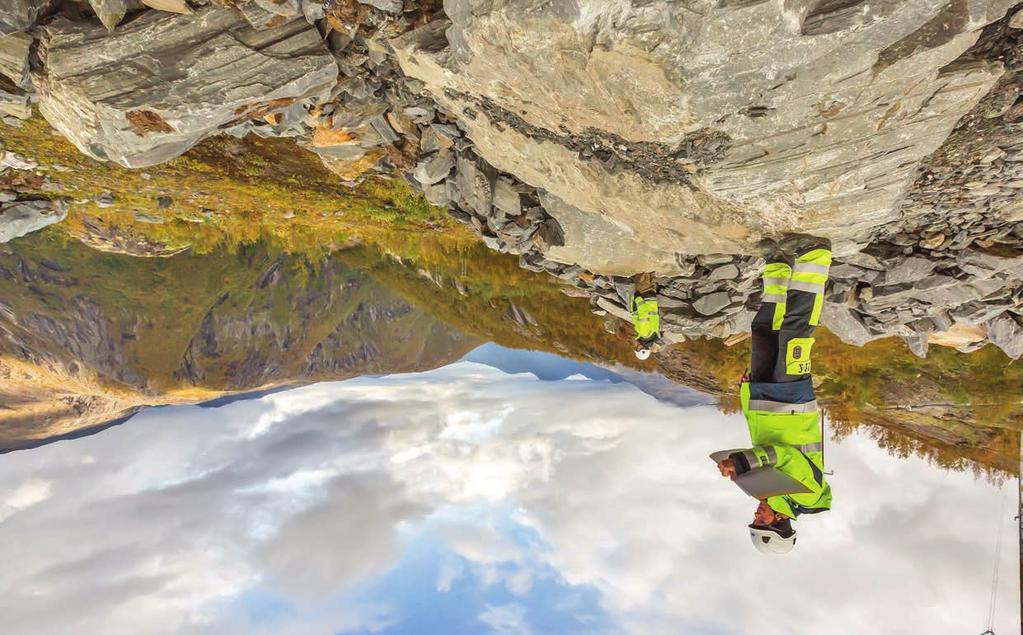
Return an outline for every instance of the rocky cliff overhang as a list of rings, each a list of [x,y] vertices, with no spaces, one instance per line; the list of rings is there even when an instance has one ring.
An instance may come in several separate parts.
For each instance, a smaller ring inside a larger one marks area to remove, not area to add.
[[[966,351],[992,340],[1012,357],[1023,355],[1023,217],[1016,193],[1023,188],[1023,104],[1017,104],[1022,74],[1020,19],[1008,19],[1009,1],[807,2],[528,1],[466,1],[408,0],[404,3],[329,0],[325,14],[316,2],[239,1],[234,8],[197,5],[184,16],[155,11],[131,12],[110,34],[98,20],[57,2],[42,19],[46,26],[0,40],[0,71],[13,82],[0,103],[24,117],[32,87],[24,81],[29,64],[43,113],[86,153],[134,167],[169,159],[205,136],[223,132],[293,137],[345,181],[399,173],[436,205],[445,205],[492,248],[520,255],[521,266],[558,276],[569,294],[590,296],[595,311],[627,319],[631,274],[654,271],[668,340],[700,336],[733,337],[745,332],[759,297],[758,258],[749,255],[758,237],[795,230],[833,237],[838,256],[823,321],[850,344],[898,334],[923,355],[932,334],[958,329],[972,338],[956,344]],[[36,194],[19,190],[10,203]]]
[[[545,189],[584,214],[558,217],[569,236],[586,235],[611,249],[623,233],[658,255],[657,270],[670,271],[673,252],[740,251],[765,233],[799,230],[831,236],[841,254],[863,244],[871,229],[896,218],[899,200],[912,184],[920,161],[938,148],[960,118],[988,92],[1001,73],[1001,65],[983,60],[954,64],[976,41],[983,26],[1004,16],[1011,0],[918,0],[907,2],[622,2],[615,0],[583,0],[572,2],[450,0],[444,4],[450,23],[432,23],[397,40],[394,46],[405,74],[423,81],[431,94],[463,123],[480,156],[499,169]],[[558,252],[570,261],[595,264],[593,250]]]

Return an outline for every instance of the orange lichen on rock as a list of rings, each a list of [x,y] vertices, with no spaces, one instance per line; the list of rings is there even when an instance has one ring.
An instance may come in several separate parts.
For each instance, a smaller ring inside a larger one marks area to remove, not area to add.
[[[236,108],[235,113],[240,119],[256,119],[264,117],[279,109],[289,106],[297,100],[292,97],[274,99],[264,103],[250,104],[245,104]]]
[[[349,130],[332,128],[329,124],[325,123],[317,126],[313,132],[312,143],[314,147],[325,147],[341,145],[349,145],[358,143],[359,141],[355,134]]]
[[[140,137],[144,137],[149,134],[158,133],[172,133],[176,131],[163,117],[154,111],[146,110],[134,110],[124,113],[127,119],[135,133]]]
[[[326,168],[346,181],[352,182],[357,180],[366,173],[373,168],[384,155],[384,151],[378,147],[370,150],[363,156],[357,159],[349,160],[330,158],[332,157],[321,157],[321,161]]]

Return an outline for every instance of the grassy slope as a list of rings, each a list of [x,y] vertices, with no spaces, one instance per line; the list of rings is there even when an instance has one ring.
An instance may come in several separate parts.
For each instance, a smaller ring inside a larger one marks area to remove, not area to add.
[[[64,188],[58,192],[45,192],[37,182],[33,193],[45,197],[61,196],[86,203],[73,205],[64,227],[74,235],[88,237],[92,227],[116,231],[119,236],[137,236],[172,247],[190,246],[193,253],[209,253],[221,246],[233,246],[266,237],[291,252],[321,251],[357,239],[383,238],[396,233],[444,230],[453,240],[470,241],[469,234],[454,224],[442,209],[432,207],[399,180],[372,179],[354,189],[345,187],[321,165],[315,155],[287,140],[250,138],[239,140],[226,137],[207,140],[175,160],[143,170],[133,170],[89,158],[49,128],[44,120],[34,117],[20,128],[0,127],[0,146],[38,161],[40,173]],[[103,191],[116,194],[111,208],[99,208],[92,200]],[[168,209],[160,209],[156,198],[168,195],[173,201]],[[0,188],[20,174],[10,171],[0,177]],[[139,221],[138,217],[163,218],[162,224]]]

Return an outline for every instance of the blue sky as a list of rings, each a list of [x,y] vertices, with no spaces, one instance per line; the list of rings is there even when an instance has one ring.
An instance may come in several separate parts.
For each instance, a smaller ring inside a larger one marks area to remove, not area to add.
[[[887,455],[863,435],[828,447],[836,499],[833,512],[799,522],[800,546],[786,559],[767,559],[753,551],[745,531],[753,503],[717,475],[708,453],[748,443],[742,417],[722,415],[685,392],[661,401],[603,370],[538,357],[535,375],[466,361],[430,372],[318,384],[212,408],[157,408],[95,436],[5,455],[0,460],[0,600],[6,632],[184,634],[463,633],[497,634],[826,633],[915,633],[981,632],[985,624],[994,541],[1003,495],[1015,501],[1014,482],[1003,487]],[[1002,578],[997,631],[1012,632],[1019,622],[1017,576]],[[528,358],[490,349],[474,358],[511,370],[528,370]],[[1015,540],[1002,553],[1002,571],[1014,572],[1018,562]],[[957,515],[955,524],[934,522],[950,509]],[[1015,528],[1007,511],[1000,517],[1010,538]]]

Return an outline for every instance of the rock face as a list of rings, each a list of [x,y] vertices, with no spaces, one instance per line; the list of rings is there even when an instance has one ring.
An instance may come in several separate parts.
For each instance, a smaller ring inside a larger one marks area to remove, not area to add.
[[[28,81],[29,51],[33,40],[30,36],[20,33],[0,37],[0,75],[6,76],[18,88],[24,89],[28,87]]]
[[[897,235],[872,240],[866,251],[848,255],[834,264],[821,322],[845,342],[859,346],[882,337],[900,336],[918,356],[926,355],[928,342],[949,344],[967,353],[991,341],[1014,359],[1021,355],[1019,323],[1023,321],[1023,223],[1004,224],[994,233],[983,224],[969,225],[952,216],[942,220],[963,227],[957,240],[967,246],[952,254],[937,250],[934,241]],[[454,216],[474,230],[491,248],[519,255],[522,268],[551,274],[568,286],[570,295],[588,294],[594,311],[630,322],[631,276],[609,276],[563,260],[571,251],[560,245],[574,235],[561,231],[565,203],[501,173],[481,159],[465,139],[459,140],[454,173],[445,181],[445,198]],[[727,254],[673,255],[672,275],[655,277],[664,335],[669,342],[708,336],[729,338],[748,332],[752,313],[759,304],[762,258]],[[623,238],[616,244],[621,250],[620,262],[636,267],[636,245]],[[518,205],[495,205],[496,192],[506,189],[513,191]],[[942,333],[968,331],[975,335],[967,339],[943,339]]]
[[[128,10],[128,4],[126,0],[89,0],[91,6],[100,20],[109,31],[113,31],[117,25],[124,17]]]
[[[40,97],[40,109],[47,120],[85,153],[97,159],[115,161],[127,167],[148,166],[174,158],[205,137],[267,115],[301,99],[324,95],[336,83],[337,69],[316,29],[302,19],[257,31],[236,11],[212,6],[188,15],[149,11],[110,34],[97,24],[56,21],[47,26],[40,53],[44,69],[33,78]]]
[[[4,0],[0,14],[0,36],[23,31],[31,27],[51,3],[50,0]]]
[[[63,201],[37,200],[24,200],[5,203],[0,203],[0,243],[4,243],[32,232],[61,221],[67,216],[68,204]]]
[[[576,2],[451,0],[444,3],[450,24],[435,21],[393,43],[405,74],[423,81],[433,96],[464,125],[480,156],[499,169],[546,190],[585,214],[561,220],[567,234],[591,234],[590,241],[615,250],[615,233],[630,233],[657,252],[737,251],[764,232],[799,230],[831,236],[840,254],[864,243],[873,226],[895,218],[898,200],[912,184],[920,161],[939,147],[957,121],[989,91],[1002,71],[995,62],[957,59],[976,42],[982,26],[1004,16],[1012,0],[916,0],[900,3],[722,2],[707,0],[680,4],[666,1],[580,0]],[[665,266],[665,258],[653,257],[648,268]]]

